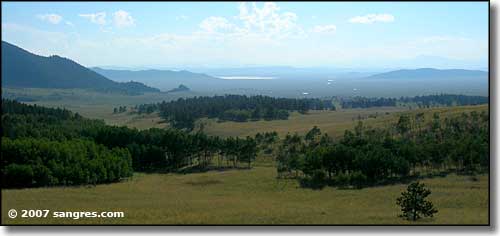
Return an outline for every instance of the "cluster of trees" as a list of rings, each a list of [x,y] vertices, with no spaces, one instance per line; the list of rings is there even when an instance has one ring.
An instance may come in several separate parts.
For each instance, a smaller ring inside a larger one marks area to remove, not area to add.
[[[336,142],[325,134],[321,136],[321,132],[316,126],[304,137],[296,135],[287,135],[278,149],[277,156],[277,165],[278,177],[290,177],[299,178],[303,184],[313,187],[320,187],[327,185],[362,187],[366,185],[379,184],[394,181],[424,172],[428,173],[454,170],[464,173],[475,173],[488,170],[489,162],[489,117],[487,113],[471,112],[452,117],[441,119],[439,113],[435,113],[429,122],[425,122],[424,113],[418,113],[414,116],[401,115],[397,123],[385,128],[367,128],[360,120],[353,131],[346,131],[343,137]]]
[[[275,130],[271,132],[257,133],[255,136],[255,140],[260,150],[263,150],[264,154],[272,154],[273,150],[273,146],[279,139],[278,133]]]
[[[255,96],[231,95],[208,97],[180,98],[177,100],[168,102],[164,101],[160,103],[136,105],[135,110],[138,114],[157,112],[175,128],[182,129],[193,130],[196,120],[203,117],[212,118],[217,118],[221,121],[232,121],[241,122],[261,120],[281,120],[288,119],[290,111],[297,111],[304,114],[311,110],[326,110],[324,109],[336,110],[333,101],[337,99],[342,108],[363,108],[389,106],[396,106],[399,104],[415,104],[420,107],[463,105],[475,105],[488,103],[488,97],[459,95],[440,94],[436,95],[394,98],[372,98],[360,97],[328,99],[316,99],[304,98],[300,99],[282,98],[276,98],[265,96]]]
[[[149,113],[159,111],[161,116],[165,119],[169,121],[172,126],[176,128],[191,130],[193,129],[195,120],[203,117],[212,118],[217,118],[221,120],[240,121],[257,120],[266,119],[264,120],[287,119],[289,115],[288,111],[297,111],[302,113],[306,113],[310,110],[336,109],[331,100],[311,99],[276,98],[264,96],[226,95],[224,96],[184,98],[173,101],[160,103],[153,105],[142,105],[138,106],[137,112],[140,113],[144,112]]]
[[[357,96],[359,97],[347,98],[341,98],[340,103],[341,107],[345,109],[350,108],[366,108],[373,107],[392,106],[396,106],[397,104],[397,99],[395,98],[371,98],[361,97]]]
[[[452,95],[454,94],[442,94],[438,95],[433,95],[410,97],[405,97],[399,98],[400,102],[407,103],[415,103],[420,106],[428,107],[437,106],[450,106],[457,105],[461,106],[466,105],[472,105],[487,104],[489,101],[488,97],[482,96]]]
[[[113,113],[123,113],[127,111],[127,106],[118,106],[120,107],[116,107],[113,109]]]
[[[392,106],[396,106],[399,104],[415,104],[419,107],[446,106],[452,106],[456,105],[460,106],[467,105],[473,105],[486,104],[489,102],[488,97],[480,96],[457,95],[449,94],[441,94],[437,95],[431,95],[411,97],[389,98],[368,98],[364,97],[342,98],[339,101],[342,108],[366,108],[373,107]]]
[[[26,187],[52,185],[93,184],[114,181],[130,176],[132,170],[137,171],[175,171],[187,167],[205,168],[212,164],[221,167],[237,167],[242,163],[249,168],[257,153],[257,144],[254,138],[227,138],[211,137],[199,132],[194,134],[190,134],[176,129],[152,129],[140,131],[124,127],[106,126],[103,121],[87,119],[66,110],[27,105],[14,101],[2,99],[2,139],[6,140],[2,145],[2,170],[5,187]],[[46,176],[38,174],[39,166],[45,166],[49,171]],[[6,180],[15,180],[27,173],[26,181],[17,181],[7,184]],[[97,166],[84,166],[84,162],[92,163]],[[4,144],[11,148],[4,152]],[[40,151],[47,146],[51,146],[45,151]],[[130,164],[127,168],[124,163]],[[26,146],[32,147],[26,150]]]
[[[151,114],[151,113],[159,111],[159,104],[157,103],[153,103],[151,104],[143,104],[137,105],[134,107],[134,111],[140,114]]]
[[[276,109],[270,108],[263,111],[258,107],[252,110],[232,109],[224,111],[218,118],[223,121],[228,121],[245,122],[249,120],[256,121],[261,119],[268,120],[272,120],[276,119],[280,120],[284,120],[288,119],[289,115],[289,111],[282,109]]]
[[[128,150],[121,148],[108,149],[102,145],[98,145],[92,141],[84,140],[52,141],[45,139],[23,138],[13,140],[4,136],[1,142],[2,148],[1,152],[2,158],[3,187],[9,188],[14,187],[33,187],[63,185],[94,184],[113,182],[132,175],[132,160]]]

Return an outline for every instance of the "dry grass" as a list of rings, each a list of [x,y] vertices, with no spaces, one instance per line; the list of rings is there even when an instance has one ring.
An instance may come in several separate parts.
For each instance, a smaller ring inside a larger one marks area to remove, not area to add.
[[[411,110],[404,107],[391,107],[360,109],[346,109],[338,111],[313,111],[306,115],[302,115],[298,113],[292,113],[288,120],[259,121],[249,122],[221,122],[219,123],[214,120],[203,119],[202,121],[205,125],[204,131],[208,134],[216,136],[238,136],[242,137],[249,136],[253,136],[257,133],[276,131],[282,137],[288,133],[297,133],[302,135],[309,131],[315,125],[319,127],[321,131],[335,137],[343,135],[346,130],[354,129],[358,116],[366,118],[363,121],[365,125],[373,127],[383,127],[390,123],[395,123],[402,113],[409,113],[414,115],[419,112],[424,112],[426,120],[430,120],[434,112],[441,113],[442,117],[456,115],[464,112],[479,111],[488,111],[488,105],[482,105],[480,106],[471,106],[449,107]],[[368,118],[371,115],[377,115],[377,118]]]
[[[340,190],[329,187],[322,190],[315,190],[300,188],[295,180],[277,180],[274,167],[256,167],[250,170],[240,170],[218,171],[185,175],[179,174],[136,174],[133,179],[120,183],[90,187],[66,187],[12,190],[2,190],[2,223],[11,224],[148,224],[407,224],[411,223],[398,218],[399,210],[395,203],[396,199],[405,188],[403,184],[354,190]],[[439,177],[422,181],[433,191],[430,198],[440,212],[433,218],[420,220],[415,224],[488,224],[488,175],[482,175],[477,182],[466,176],[451,175],[443,178]],[[11,219],[7,218],[7,210],[12,209],[48,209],[52,211],[125,211],[125,218],[115,219],[94,218],[89,219],[21,218]]]

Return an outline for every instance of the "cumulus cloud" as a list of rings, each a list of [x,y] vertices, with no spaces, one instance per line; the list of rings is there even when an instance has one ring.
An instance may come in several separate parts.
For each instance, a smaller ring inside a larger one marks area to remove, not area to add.
[[[58,24],[62,21],[63,17],[59,15],[55,14],[40,14],[36,16],[38,17],[37,18],[43,21],[46,21],[52,24]]]
[[[252,3],[250,8],[247,3],[241,3],[239,6],[239,15],[236,17],[243,22],[243,30],[249,32],[257,32],[275,36],[278,35],[284,36],[295,33],[301,33],[302,29],[297,25],[297,15],[292,12],[285,12],[281,13],[277,4],[272,2],[266,2],[261,8],[257,7],[256,3]]]
[[[100,12],[96,13],[84,14],[79,14],[79,16],[87,19],[91,21],[90,22],[100,25],[105,25],[106,23],[106,13],[104,12]]]
[[[241,3],[238,8],[239,10],[239,14],[232,18],[227,18],[216,16],[212,16],[205,19],[201,22],[199,26],[203,33],[209,33],[216,37],[235,38],[238,40],[252,40],[257,39],[261,40],[274,39],[282,39],[294,35],[301,35],[304,33],[302,29],[297,23],[297,14],[290,12],[281,12],[277,4],[270,2],[266,2],[260,7],[255,3]]]
[[[332,25],[317,25],[313,27],[312,32],[317,33],[334,33],[336,30],[336,25],[330,24]]]
[[[200,23],[199,27],[203,30],[207,32],[213,33],[221,30],[223,30],[221,31],[234,29],[235,26],[229,22],[226,18],[222,17],[218,17],[212,16],[205,19]]]
[[[356,16],[352,18],[349,19],[350,24],[351,23],[370,24],[378,22],[388,23],[394,21],[394,16],[390,14],[366,14],[368,15],[360,16]]]
[[[130,13],[123,10],[119,10],[114,13],[113,12],[113,17],[114,23],[116,27],[121,28],[127,27],[135,25],[135,21],[133,17],[130,14]]]

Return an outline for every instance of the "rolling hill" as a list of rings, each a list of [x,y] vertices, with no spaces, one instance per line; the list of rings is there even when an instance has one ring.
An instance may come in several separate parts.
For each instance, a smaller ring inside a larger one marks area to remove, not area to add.
[[[130,81],[138,81],[147,85],[159,88],[165,90],[176,88],[181,84],[183,84],[191,88],[198,89],[203,89],[210,85],[211,88],[216,87],[225,81],[205,74],[191,72],[184,70],[179,71],[165,70],[153,70],[155,69],[134,71],[130,70],[121,70],[105,69],[97,67],[93,67],[92,70],[117,82]]]
[[[69,59],[54,55],[47,57],[36,55],[9,43],[2,41],[2,74],[2,87],[41,88],[72,88],[89,89],[106,92],[119,92],[131,94],[140,94],[146,92],[159,92],[159,89],[146,86],[142,83],[134,82],[118,83],[107,78]]]
[[[405,69],[393,71],[373,75],[366,77],[372,79],[434,79],[457,78],[476,78],[481,79],[488,78],[488,72],[477,70],[451,69],[445,69],[445,70],[430,68],[421,68],[419,69]]]

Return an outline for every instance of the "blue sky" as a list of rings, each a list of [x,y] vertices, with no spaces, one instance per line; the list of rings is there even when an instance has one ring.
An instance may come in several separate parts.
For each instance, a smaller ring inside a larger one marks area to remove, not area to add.
[[[394,67],[422,67],[426,66],[443,67],[487,68],[488,48],[488,2],[278,2],[274,3],[204,2],[105,2],[78,2],[70,3],[48,2],[2,2],[2,39],[38,54],[45,55],[55,54],[70,58],[86,66],[111,65],[129,67],[139,66],[190,67],[220,67],[282,65],[302,67],[338,67],[361,68]]]

